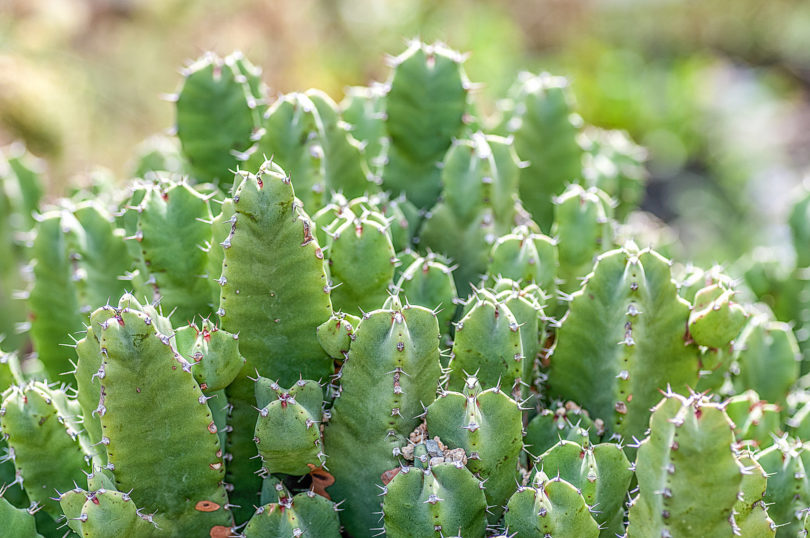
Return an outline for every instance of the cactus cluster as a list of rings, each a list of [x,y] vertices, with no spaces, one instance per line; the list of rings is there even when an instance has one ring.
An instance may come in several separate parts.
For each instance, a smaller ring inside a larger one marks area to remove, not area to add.
[[[782,313],[801,310],[801,270],[779,279],[760,266],[749,267],[742,281],[722,269],[689,267],[666,259],[631,220],[644,188],[644,152],[622,133],[600,130],[580,120],[567,80],[545,74],[521,74],[495,118],[478,117],[462,55],[443,45],[414,42],[393,61],[388,83],[350,89],[340,104],[315,89],[269,99],[259,71],[240,55],[207,55],[187,68],[176,98],[177,140],[153,139],[141,148],[132,168],[137,175],[122,192],[103,188],[43,204],[37,165],[15,147],[0,161],[1,244],[0,331],[8,334],[0,358],[0,529],[13,536],[408,537],[592,537],[793,536],[806,534],[810,496],[805,467],[810,449],[810,401],[802,358],[808,339]],[[791,219],[798,245],[798,268],[810,264],[801,247],[808,234],[803,203]],[[776,315],[755,297],[778,297]]]

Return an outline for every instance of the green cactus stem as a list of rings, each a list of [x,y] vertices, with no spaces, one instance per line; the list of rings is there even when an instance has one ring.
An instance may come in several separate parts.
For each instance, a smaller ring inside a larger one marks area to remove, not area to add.
[[[319,427],[321,422],[323,401],[322,389],[317,382],[309,380],[300,380],[288,390],[282,388],[276,383],[260,376],[257,381],[257,403],[261,408],[256,425],[254,438],[263,464],[263,469],[269,473],[281,473],[293,475],[304,475],[325,464],[321,435]]]
[[[568,313],[557,332],[557,340],[549,371],[549,389],[552,396],[576,400],[594,417],[602,419],[608,432],[619,435],[629,442],[634,436],[640,438],[647,427],[651,407],[659,400],[660,392],[670,386],[677,391],[684,391],[697,383],[698,367],[696,346],[685,345],[685,332],[690,305],[678,297],[676,288],[671,278],[669,262],[652,250],[621,249],[602,254],[582,290],[573,294]]]
[[[382,490],[384,531],[389,538],[401,538],[414,536],[437,537],[447,536],[484,537],[486,530],[486,502],[482,482],[460,463],[441,462],[423,469],[416,467],[398,467],[394,476]]]
[[[383,187],[397,194],[402,193],[418,208],[425,209],[434,206],[441,189],[439,164],[454,138],[458,136],[462,128],[467,105],[469,85],[462,67],[463,59],[461,55],[441,44],[428,45],[414,40],[403,54],[392,59],[394,70],[386,100],[385,127],[390,143],[382,178]]]
[[[228,188],[233,180],[233,173],[249,156],[254,143],[255,131],[258,127],[260,113],[259,106],[264,96],[254,94],[249,79],[258,77],[258,70],[236,53],[222,59],[209,52],[184,70],[184,80],[176,99],[176,131],[193,176],[203,182],[212,182]]]
[[[426,419],[429,436],[438,436],[449,448],[463,448],[468,457],[467,468],[485,481],[485,494],[489,510],[489,520],[492,524],[499,519],[504,505],[514,490],[514,485],[517,478],[519,456],[522,448],[522,414],[518,404],[500,389],[494,388],[483,391],[476,377],[471,377],[466,380],[463,392],[443,392],[427,409]]]
[[[586,538],[595,538],[599,536],[599,526],[592,516],[583,496],[577,491],[576,487],[559,477],[550,478],[540,470],[535,475],[530,487],[519,487],[509,500],[506,507],[505,523],[509,534],[515,533],[519,536],[539,537],[544,536],[576,536]]]
[[[380,499],[378,495],[383,473],[400,465],[398,457],[407,437],[419,423],[418,415],[434,400],[440,375],[438,321],[431,311],[419,306],[402,306],[397,297],[392,297],[383,309],[367,313],[356,327],[348,356],[339,374],[341,384],[324,435],[325,452],[328,456],[327,464],[336,481],[328,490],[334,501],[344,501],[341,519],[349,534],[364,536],[377,526]]]
[[[184,534],[203,528],[213,532],[233,524],[224,483],[225,474],[224,461],[216,426],[205,396],[193,376],[191,363],[180,356],[171,345],[170,336],[159,331],[156,321],[147,313],[138,309],[125,297],[115,316],[100,324],[99,339],[103,359],[98,375],[101,382],[100,397],[96,411],[100,418],[103,436],[102,443],[107,452],[107,468],[114,471],[116,490],[130,492],[135,504],[150,513],[157,511],[160,515],[159,526],[169,533]],[[155,416],[155,402],[161,402],[159,418]],[[166,446],[165,450],[155,450],[155,446]]]
[[[687,398],[673,393],[667,393],[662,401],[656,406],[650,419],[650,436],[643,441],[638,449],[635,469],[638,482],[638,495],[631,501],[627,538],[659,536],[695,536],[732,537],[731,516],[744,475],[731,446],[733,442],[732,424],[721,406],[707,402],[699,395],[694,394]],[[710,468],[703,462],[711,462]]]

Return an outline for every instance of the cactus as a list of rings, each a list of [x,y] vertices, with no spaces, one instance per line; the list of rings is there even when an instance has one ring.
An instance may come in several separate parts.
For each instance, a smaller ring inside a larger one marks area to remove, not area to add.
[[[184,82],[176,97],[176,131],[193,176],[202,182],[213,182],[227,187],[231,183],[234,171],[248,158],[254,143],[254,135],[259,123],[259,106],[264,99],[258,86],[250,81],[259,77],[260,72],[237,53],[222,59],[209,52],[184,71]]]
[[[335,309],[354,314],[375,309],[384,302],[388,295],[388,289],[394,277],[394,264],[398,261],[388,232],[385,218],[377,212],[364,212],[358,215],[348,208],[329,227],[327,244],[328,266],[332,287],[332,302]]]
[[[518,459],[522,446],[522,426],[521,413],[516,402],[499,389],[493,388],[483,391],[476,377],[470,377],[465,381],[463,392],[443,392],[426,410],[427,431],[430,436],[437,436],[450,448],[464,448],[468,461],[467,468],[486,482],[484,491],[489,509],[489,519],[492,524],[499,519],[504,505],[512,493],[518,470]]]
[[[36,507],[24,509],[18,508],[13,505],[0,494],[0,521],[4,523],[5,532],[12,536],[24,536],[34,538],[43,538],[37,531],[34,515],[37,511]],[[0,493],[5,493],[1,489]]]
[[[307,474],[313,469],[323,466],[325,462],[319,425],[322,413],[323,397],[321,387],[317,382],[301,380],[288,390],[282,389],[278,384],[260,376],[257,381],[257,402],[261,408],[255,430],[255,441],[266,472],[299,475]]]
[[[462,536],[474,538],[485,536],[486,524],[485,512],[486,508],[482,483],[460,463],[441,462],[424,468],[414,467],[397,468],[394,476],[384,488],[382,509],[385,535],[393,538],[419,536]]]
[[[414,40],[405,52],[393,59],[394,71],[385,100],[385,130],[390,140],[382,177],[383,187],[397,194],[402,193],[419,208],[428,208],[434,205],[440,191],[440,170],[437,165],[451,144],[452,139],[461,133],[467,105],[468,82],[462,68],[463,56],[441,44],[427,45]]]
[[[464,385],[468,375],[475,374],[482,385],[487,388],[502,386],[510,391],[523,373],[523,352],[519,326],[514,316],[506,305],[490,292],[483,290],[475,292],[470,298],[460,320],[455,326],[455,335],[449,365],[449,380],[448,387],[452,390],[460,390]]]
[[[598,129],[590,126],[585,131],[585,146],[586,152],[583,156],[583,178],[587,185],[600,189],[616,200],[615,216],[622,221],[636,208],[642,199],[648,174],[643,164],[647,157],[647,151],[633,142],[624,131]]]
[[[215,529],[232,526],[226,490],[222,484],[225,474],[222,449],[207,399],[192,375],[192,364],[180,356],[170,343],[170,336],[160,332],[155,321],[125,296],[113,316],[100,324],[99,341],[103,358],[98,374],[101,386],[97,410],[102,428],[102,442],[107,454],[107,468],[114,472],[116,488],[120,491],[130,491],[134,504],[150,513],[157,511],[159,516],[158,526],[169,532],[182,533],[194,528]],[[150,419],[154,404],[161,401],[161,420],[158,428]],[[168,476],[161,470],[169,461],[176,471]],[[157,443],[166,443],[167,450],[159,452],[152,450]]]
[[[759,395],[752,389],[739,394],[735,395],[726,400],[725,405],[726,412],[734,425],[734,431],[737,441],[752,444],[760,448],[768,447],[772,442],[775,436],[780,436],[784,433],[782,429],[782,419],[780,409],[777,405],[771,404],[760,399]]]
[[[535,474],[530,487],[519,487],[509,500],[506,507],[505,523],[508,531],[516,532],[518,536],[580,536],[584,538],[595,538],[599,536],[599,528],[589,511],[589,507],[576,487],[559,477],[550,478],[540,470]]]
[[[325,498],[310,492],[291,496],[286,491],[279,496],[278,502],[263,505],[258,509],[245,528],[244,534],[245,538],[258,538],[266,536],[292,536],[306,538],[338,538],[340,534],[340,525],[336,506]]]
[[[631,501],[627,538],[657,536],[733,536],[733,530],[730,520],[744,475],[731,447],[733,440],[732,425],[721,406],[704,401],[701,396],[694,394],[688,398],[669,392],[655,408],[650,419],[650,436],[642,442],[638,450],[635,468],[638,485],[638,495]],[[710,472],[695,463],[702,459],[712,462]]]
[[[683,343],[690,305],[677,296],[677,290],[672,280],[668,261],[653,251],[620,249],[601,255],[582,289],[573,295],[568,313],[557,332],[557,340],[549,372],[550,392],[563,398],[576,400],[595,417],[602,419],[608,432],[619,435],[629,442],[634,436],[640,438],[646,429],[650,409],[658,399],[659,391],[671,386],[675,391],[685,391],[687,386],[694,386],[697,380],[698,367],[696,349]]]
[[[738,460],[743,469],[743,477],[737,500],[734,507],[732,527],[736,534],[742,536],[771,537],[775,536],[776,526],[769,516],[764,498],[766,492],[767,476],[764,470],[750,454],[741,454]]]
[[[581,282],[591,269],[596,256],[610,248],[612,236],[609,207],[606,203],[604,193],[595,189],[585,189],[575,184],[566,189],[555,201],[555,217],[551,232],[557,240],[557,251],[559,262],[557,277],[561,282],[560,288],[568,294],[580,288]]]
[[[419,306],[402,306],[397,297],[392,297],[383,308],[366,314],[356,328],[346,360],[338,375],[341,383],[324,436],[325,453],[329,455],[327,464],[336,481],[328,490],[334,500],[343,502],[342,522],[349,533],[363,536],[377,526],[373,513],[379,511],[378,486],[382,485],[382,474],[400,464],[397,458],[408,435],[418,423],[422,408],[434,400],[440,373],[438,342],[439,332],[437,319],[431,311]]]
[[[451,329],[451,323],[455,316],[456,307],[454,303],[457,296],[457,291],[453,277],[453,267],[449,267],[434,255],[430,254],[427,256],[414,259],[401,275],[395,289],[399,293],[404,294],[411,304],[425,307],[435,311],[438,319],[440,329],[444,340],[448,340]]]
[[[600,536],[607,537],[620,535],[624,526],[624,499],[629,488],[633,475],[630,463],[621,448],[611,443],[592,445],[588,443],[581,445],[575,442],[562,440],[541,455],[536,463],[547,476],[557,476],[577,488],[588,506],[594,507],[593,519],[599,524]]]
[[[734,379],[735,389],[739,392],[749,389],[755,390],[763,400],[778,404],[784,404],[789,390],[798,378],[801,356],[797,342],[790,327],[783,323],[770,321],[763,314],[753,317],[740,335],[735,356],[738,372]]]
[[[149,274],[148,284],[152,285],[154,300],[159,300],[165,312],[174,312],[173,316],[181,322],[190,322],[196,315],[207,316],[215,311],[210,302],[212,283],[207,276],[207,255],[200,247],[211,243],[211,225],[206,223],[212,218],[207,199],[184,183],[171,184],[150,186],[144,195],[143,200],[136,210],[138,214],[137,228],[130,239],[137,242],[141,250],[141,260]],[[178,252],[176,237],[183,237],[184,250]]]
[[[326,95],[314,89],[304,93],[296,93],[283,96],[268,109],[262,121],[263,135],[258,140],[256,149],[246,166],[247,170],[255,170],[267,158],[271,157],[282,169],[294,171],[291,175],[292,182],[305,207],[313,212],[331,198],[332,193],[340,192],[349,197],[358,197],[375,188],[368,180],[369,173],[362,152],[362,147],[348,132],[339,120],[337,105]]]
[[[349,126],[349,133],[363,145],[363,153],[370,171],[375,177],[380,177],[384,163],[384,156],[387,152],[388,140],[384,137],[385,129],[385,101],[386,87],[381,84],[376,84],[369,87],[354,86],[346,89],[346,96],[340,105],[341,114],[344,120]]]
[[[769,515],[777,527],[776,537],[795,536],[802,527],[802,510],[806,510],[810,503],[810,483],[807,476],[807,469],[810,462],[807,445],[798,440],[784,437],[775,440],[774,444],[757,453],[754,458],[768,476],[766,490],[763,499],[767,506]]]
[[[690,334],[697,344],[714,348],[725,348],[737,336],[744,325],[748,315],[742,307],[732,301],[733,291],[725,289],[717,284],[699,290],[694,299],[694,308],[689,318],[689,330]]]
[[[551,299],[555,297],[557,291],[558,253],[556,243],[546,235],[534,233],[525,225],[514,228],[511,233],[502,236],[498,238],[492,248],[488,270],[489,275],[499,278],[505,278],[520,282],[536,284],[544,294],[544,299]],[[551,300],[551,308],[556,308],[556,304]]]
[[[568,82],[565,78],[552,76],[547,73],[536,75],[521,73],[517,87],[513,89],[515,106],[506,124],[508,132],[514,135],[517,155],[530,164],[520,171],[520,197],[527,209],[543,231],[549,231],[554,218],[555,211],[552,202],[553,197],[562,194],[566,184],[579,181],[582,175],[582,149],[577,139],[581,128],[581,119],[573,113],[574,105]]]
[[[764,262],[746,271],[746,287],[734,279],[742,265],[704,269],[671,262],[653,250],[638,250],[632,238],[661,238],[661,230],[635,211],[644,179],[643,152],[622,134],[581,127],[563,78],[524,76],[506,101],[504,123],[492,131],[469,98],[462,56],[446,47],[415,42],[396,59],[390,84],[352,89],[340,106],[318,90],[285,94],[269,104],[258,71],[241,56],[206,56],[188,69],[177,102],[178,139],[152,140],[139,149],[131,167],[141,178],[119,193],[109,171],[95,171],[90,189],[72,189],[34,221],[41,193],[37,169],[14,151],[0,165],[0,255],[0,331],[8,332],[23,318],[5,307],[30,262],[29,333],[7,342],[0,356],[0,528],[15,535],[148,536],[488,536],[792,536],[805,534],[810,497],[805,468],[810,409],[799,351],[806,348],[805,200],[791,216],[799,265],[787,267]]]
[[[86,439],[82,436],[77,402],[68,398],[64,391],[53,390],[40,381],[20,386],[12,386],[2,394],[2,412],[0,416],[0,427],[7,438],[9,457],[14,463],[17,481],[24,489],[31,500],[42,505],[43,509],[54,517],[58,517],[61,513],[58,502],[52,499],[53,490],[66,490],[76,481],[81,480],[83,470],[87,468],[90,450]],[[52,454],[59,454],[55,459]]]
[[[573,402],[568,402],[563,406],[544,409],[532,418],[527,425],[524,440],[527,451],[536,458],[540,456],[560,441],[573,441],[583,446],[597,443],[604,433],[604,422],[600,419],[592,420],[587,413]]]
[[[33,284],[28,295],[28,305],[31,311],[30,330],[34,348],[51,380],[65,379],[61,375],[70,370],[70,360],[76,355],[65,346],[71,344],[71,335],[82,330],[91,311],[109,301],[120,297],[124,290],[124,283],[121,279],[129,269],[131,264],[124,241],[123,233],[114,227],[111,216],[94,202],[82,202],[70,212],[66,209],[49,212],[41,217],[33,245]]]
[[[42,162],[28,153],[22,144],[13,144],[7,148],[0,148],[0,307],[4,313],[0,320],[0,333],[6,349],[18,349],[25,340],[18,334],[17,327],[25,322],[25,310],[23,301],[15,300],[15,292],[22,289],[24,285],[21,269],[26,260],[23,247],[25,234],[35,225],[34,213],[38,211],[43,188],[41,175],[44,169]]]
[[[478,282],[480,275],[486,273],[489,247],[497,237],[509,231],[514,223],[515,210],[514,206],[517,195],[518,165],[514,150],[508,140],[499,137],[487,136],[480,132],[472,135],[471,140],[461,140],[454,143],[446,154],[441,171],[442,192],[441,199],[429,212],[420,233],[420,246],[446,255],[459,266],[454,274],[458,290],[464,295],[468,294],[470,284]]]

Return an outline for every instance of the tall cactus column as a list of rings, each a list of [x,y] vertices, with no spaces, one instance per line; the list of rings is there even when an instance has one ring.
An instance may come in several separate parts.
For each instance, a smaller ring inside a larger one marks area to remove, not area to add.
[[[266,162],[257,174],[239,173],[240,182],[233,196],[234,215],[231,219],[231,231],[219,246],[225,250],[222,271],[218,281],[221,286],[220,316],[222,329],[239,335],[239,350],[246,360],[243,370],[227,391],[229,402],[233,405],[228,450],[233,459],[228,468],[229,481],[237,487],[231,496],[233,503],[242,506],[236,518],[250,517],[261,487],[261,480],[254,474],[259,468],[259,461],[251,458],[256,455],[253,434],[258,415],[255,409],[254,384],[247,378],[257,373],[288,387],[302,378],[325,381],[333,372],[332,360],[319,345],[315,329],[331,315],[330,287],[324,270],[323,253],[314,236],[314,228],[308,217],[297,205],[290,179],[279,167]]]
[[[696,346],[686,344],[685,336],[689,311],[689,304],[679,298],[671,277],[669,262],[653,251],[636,251],[631,248],[608,252],[601,256],[583,289],[574,294],[569,311],[558,331],[556,347],[552,356],[549,383],[553,395],[578,401],[595,418],[601,418],[610,432],[620,435],[629,442],[633,436],[641,438],[647,426],[649,410],[658,400],[660,392],[670,386],[677,391],[683,391],[697,382],[698,367]]]
[[[383,486],[382,474],[401,465],[398,456],[410,433],[418,425],[424,407],[434,400],[440,375],[438,322],[432,311],[418,306],[402,306],[398,298],[392,297],[382,309],[369,313],[360,321],[341,373],[341,392],[333,407],[331,421],[325,432],[325,451],[328,456],[327,465],[336,482],[328,489],[334,501],[345,500],[341,517],[347,531],[354,536],[368,536],[372,528],[379,528],[380,490]]]

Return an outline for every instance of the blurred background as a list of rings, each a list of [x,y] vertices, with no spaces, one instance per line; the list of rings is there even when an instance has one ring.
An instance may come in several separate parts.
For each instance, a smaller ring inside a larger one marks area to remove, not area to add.
[[[476,97],[480,112],[490,114],[520,70],[548,71],[571,78],[579,110],[585,121],[602,127],[624,129],[649,150],[650,179],[643,207],[673,227],[685,248],[685,256],[701,264],[731,261],[754,246],[790,249],[785,215],[810,167],[810,3],[805,0],[597,0],[231,0],[0,0],[0,146],[21,139],[48,163],[51,195],[57,195],[104,167],[123,179],[128,160],[139,141],[173,125],[173,107],[159,96],[175,91],[180,81],[179,67],[209,49],[224,55],[237,48],[264,70],[264,79],[275,93],[319,87],[339,101],[345,87],[388,78],[385,55],[400,53],[408,37],[445,41],[454,49],[471,52],[465,68],[471,81],[483,84]]]

